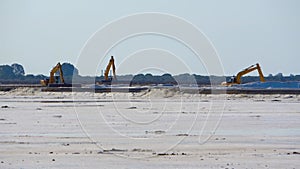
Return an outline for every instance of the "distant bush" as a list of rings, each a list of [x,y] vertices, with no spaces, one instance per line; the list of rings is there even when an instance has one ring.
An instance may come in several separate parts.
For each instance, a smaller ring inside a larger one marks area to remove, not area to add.
[[[62,66],[63,75],[66,76],[78,76],[79,74],[79,73],[78,69],[73,66],[72,64],[68,63],[63,63]]]
[[[1,65],[0,68],[0,79],[12,79],[19,78],[23,76],[24,76],[25,72],[23,66],[19,64],[15,64],[17,63],[10,65],[12,66],[6,65]]]

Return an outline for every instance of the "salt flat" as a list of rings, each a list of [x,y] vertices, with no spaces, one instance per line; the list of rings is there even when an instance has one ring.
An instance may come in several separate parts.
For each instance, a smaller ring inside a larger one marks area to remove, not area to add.
[[[41,92],[37,89],[27,88],[20,88],[12,91],[0,93],[0,168],[156,168],[281,168],[300,168],[300,95],[211,95],[189,94],[162,89],[147,91],[139,93],[77,93]]]

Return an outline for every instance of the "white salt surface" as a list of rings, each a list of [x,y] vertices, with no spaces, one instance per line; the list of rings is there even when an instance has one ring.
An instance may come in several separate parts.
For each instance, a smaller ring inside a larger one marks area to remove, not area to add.
[[[213,95],[186,94],[163,89],[154,90],[136,93],[62,93],[40,92],[36,89],[20,88],[12,92],[0,92],[0,168],[110,168],[266,168],[299,168],[300,150],[300,95]]]

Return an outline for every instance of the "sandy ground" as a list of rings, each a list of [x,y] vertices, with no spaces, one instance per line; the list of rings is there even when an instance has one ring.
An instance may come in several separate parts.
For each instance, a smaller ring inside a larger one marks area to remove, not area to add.
[[[300,164],[300,96],[296,95],[205,95],[187,94],[165,90],[155,90],[139,93],[62,93],[40,92],[34,89],[20,88],[13,91],[0,93],[0,168],[30,168],[161,168],[280,168],[299,168]]]

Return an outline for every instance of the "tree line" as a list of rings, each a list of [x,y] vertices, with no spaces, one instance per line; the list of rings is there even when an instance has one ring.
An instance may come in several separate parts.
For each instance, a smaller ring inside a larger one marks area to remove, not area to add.
[[[141,85],[160,85],[158,84],[167,85],[204,85],[202,86],[209,85],[212,83],[219,84],[222,82],[231,78],[230,76],[206,76],[186,73],[174,76],[170,74],[156,75],[148,74],[126,75],[117,76],[117,80],[113,80],[113,83],[118,84]],[[25,71],[22,65],[16,63],[11,65],[0,65],[0,84],[39,84],[41,79],[45,79],[50,77],[43,75],[39,75],[25,74]],[[77,68],[73,65],[69,63],[63,63],[62,68],[66,84],[67,83],[73,83],[92,84],[96,82],[99,82],[105,78],[102,76],[93,77],[91,76],[80,76]],[[285,76],[281,73],[274,75],[271,74],[265,77],[266,81],[282,81],[280,82],[289,81],[300,81],[300,75],[295,75]],[[243,76],[242,79],[242,83],[246,83],[250,82],[259,81],[259,76]]]

